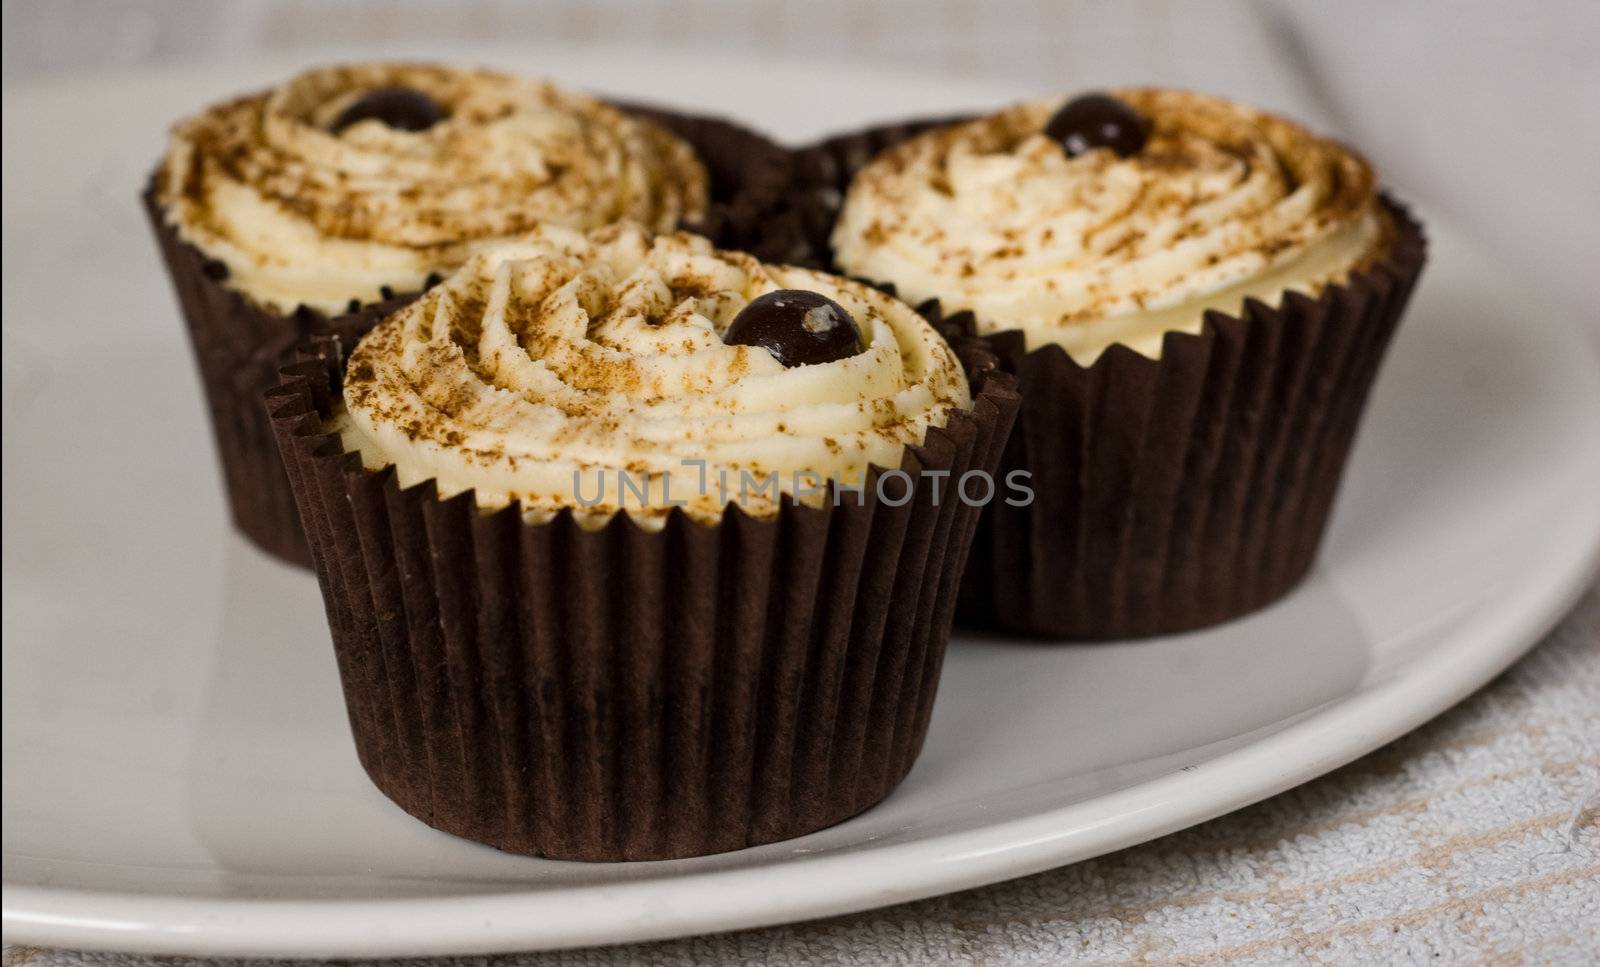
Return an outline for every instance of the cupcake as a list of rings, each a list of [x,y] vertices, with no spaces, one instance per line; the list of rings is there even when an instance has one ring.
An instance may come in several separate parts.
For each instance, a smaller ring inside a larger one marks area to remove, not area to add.
[[[146,205],[187,323],[205,391],[235,525],[260,547],[291,562],[309,563],[291,494],[258,398],[311,334],[335,334],[352,340],[465,260],[476,246],[548,223],[585,230],[628,219],[662,232],[688,227],[737,245],[749,242],[758,210],[768,206],[787,180],[787,153],[757,135],[723,122],[639,108],[624,110],[553,85],[488,71],[401,64],[364,64],[307,71],[276,88],[218,105],[175,126],[168,151],[146,193]]]
[[[1380,194],[1369,164],[1348,149],[1281,118],[1215,97],[1169,90],[1135,89],[1021,104],[996,114],[919,132],[912,126],[844,137],[820,146],[807,158],[809,224],[825,226],[832,249],[816,258],[849,275],[891,286],[904,298],[976,331],[1018,381],[1024,400],[1003,468],[1028,472],[1034,499],[1025,505],[994,502],[982,521],[961,598],[962,619],[1010,631],[1066,638],[1117,638],[1195,629],[1258,609],[1290,590],[1311,566],[1379,362],[1425,259],[1420,228],[1403,207]],[[828,180],[848,189],[835,203]]]
[[[1017,404],[1011,381],[973,341],[958,354],[917,311],[868,286],[804,269],[776,267],[683,232],[654,237],[630,224],[583,233],[551,227],[475,252],[456,273],[380,323],[354,347],[322,339],[267,398],[321,583],[359,757],[376,786],[429,826],[513,852],[582,860],[662,859],[720,852],[801,835],[851,817],[885,797],[909,770],[925,735],[962,569],[982,500],[957,497],[960,483],[992,478]]]

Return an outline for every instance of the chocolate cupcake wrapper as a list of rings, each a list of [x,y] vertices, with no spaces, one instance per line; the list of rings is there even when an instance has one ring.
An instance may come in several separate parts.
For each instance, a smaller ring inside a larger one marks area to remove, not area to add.
[[[234,525],[252,542],[282,560],[305,567],[312,562],[271,428],[261,409],[260,394],[278,383],[280,369],[295,361],[295,349],[313,336],[339,336],[349,347],[384,317],[420,294],[403,294],[332,316],[302,306],[288,316],[265,310],[226,285],[226,268],[183,241],[166,221],[155,199],[153,179],[143,200],[187,325],[206,398]],[[729,122],[675,113],[664,109],[619,105],[625,110],[665,126],[693,145],[709,171],[712,195],[705,222],[684,227],[705,234],[726,249],[758,244],[764,214],[775,206],[790,182],[790,153],[764,137]]]
[[[311,561],[271,427],[261,408],[260,393],[277,383],[279,369],[294,360],[296,347],[314,334],[342,336],[352,343],[390,312],[404,305],[412,296],[397,297],[331,317],[303,306],[286,316],[261,308],[225,284],[227,269],[181,239],[164,217],[155,199],[153,180],[143,200],[186,324],[208,411],[234,527],[260,548],[289,563],[307,567]]]
[[[877,803],[904,778],[923,743],[977,510],[957,500],[936,501],[919,470],[994,470],[1019,402],[1009,375],[985,372],[975,406],[907,452],[901,469],[918,481],[900,507],[878,498],[874,467],[864,500],[812,508],[785,501],[775,518],[755,519],[731,505],[718,525],[697,524],[677,510],[660,531],[645,531],[621,514],[600,530],[583,529],[567,511],[547,523],[528,524],[515,509],[481,512],[470,493],[439,500],[432,483],[401,489],[392,470],[369,471],[322,427],[339,396],[341,345],[325,340],[268,395],[273,422],[311,543],[360,760],[375,784],[399,806],[430,826],[509,851],[580,860],[643,860],[709,854],[794,837],[837,823]],[[891,500],[905,492],[896,480],[885,485]]]
[[[785,201],[792,182],[793,152],[757,133],[725,119],[685,114],[660,106],[618,101],[615,105],[628,113],[659,125],[693,145],[710,178],[710,199],[705,219],[683,227],[714,240],[720,248],[746,251],[764,260],[785,244],[769,237],[769,215]]]
[[[837,272],[833,265],[829,240],[847,189],[855,174],[880,152],[925,131],[968,119],[965,115],[911,120],[837,135],[794,151],[791,182],[781,201],[766,214],[765,243],[773,252],[770,260]]]
[[[1386,259],[1313,298],[1290,292],[1277,309],[1251,299],[1238,317],[1209,311],[1200,334],[1167,333],[1159,360],[1114,345],[1087,368],[1076,363],[1057,345],[1026,352],[1020,331],[989,337],[1003,368],[1017,375],[1024,402],[1001,471],[1027,469],[1036,498],[1026,507],[995,504],[983,518],[961,595],[962,619],[991,627],[1064,638],[1123,638],[1195,629],[1249,613],[1281,597],[1302,579],[1315,557],[1372,384],[1426,257],[1421,229],[1402,208],[1391,206],[1398,232]]]
[[[1035,499],[1025,507],[994,501],[983,514],[961,591],[958,621],[1017,633],[1071,639],[1127,638],[1196,629],[1245,614],[1278,599],[1301,580],[1314,559],[1378,367],[1426,259],[1422,229],[1401,204],[1385,199],[1397,230],[1385,258],[1313,298],[1289,292],[1277,309],[1251,299],[1238,316],[1208,311],[1200,334],[1167,333],[1159,360],[1116,344],[1085,368],[1055,345],[1026,351],[1022,333],[1013,330],[984,337],[1006,371],[1017,375],[1023,402],[999,473],[1027,470]],[[836,137],[798,152],[788,213],[808,226],[802,262],[832,270],[828,238],[849,180],[877,152],[946,120],[909,123]],[[920,308],[947,329],[972,330],[971,312],[942,319],[935,303]]]

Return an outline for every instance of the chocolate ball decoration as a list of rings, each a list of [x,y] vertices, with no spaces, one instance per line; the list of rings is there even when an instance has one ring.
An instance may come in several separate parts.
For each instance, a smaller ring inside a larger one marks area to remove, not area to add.
[[[860,330],[848,311],[832,300],[814,291],[786,289],[764,294],[751,301],[734,319],[724,334],[725,343],[765,347],[784,367],[829,363],[859,354],[865,349]]]
[[[333,123],[332,130],[336,135],[352,125],[370,119],[378,120],[390,128],[412,132],[424,131],[445,118],[445,114],[439,104],[426,94],[411,88],[399,86],[388,86],[370,90],[348,106]]]
[[[1149,127],[1145,119],[1123,101],[1102,93],[1090,93],[1067,102],[1050,118],[1044,129],[1047,136],[1061,144],[1068,157],[1075,157],[1094,148],[1108,147],[1121,157],[1128,157],[1142,149],[1148,137]]]

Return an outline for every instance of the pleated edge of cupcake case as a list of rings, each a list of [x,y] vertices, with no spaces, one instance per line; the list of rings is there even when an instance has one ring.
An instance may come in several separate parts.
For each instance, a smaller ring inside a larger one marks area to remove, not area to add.
[[[401,488],[393,464],[375,470],[365,467],[359,454],[347,451],[337,433],[327,430],[331,402],[340,395],[345,361],[353,346],[337,333],[309,338],[299,349],[301,361],[280,369],[281,383],[263,393],[263,401],[280,441],[293,438],[305,441],[313,460],[340,460],[344,474],[381,476],[384,488],[412,500],[441,504],[462,503],[476,507],[476,493],[470,489],[440,499],[436,479],[429,478]],[[1007,441],[1021,401],[1015,376],[1002,371],[982,340],[957,335],[955,341],[973,389],[973,408],[949,410],[946,425],[929,427],[921,443],[906,445],[900,465],[893,469],[869,463],[859,503],[869,507],[879,503],[878,483],[882,475],[898,469],[916,483],[923,472],[948,470],[964,445],[979,439],[982,423],[992,423],[988,453],[972,455],[971,467],[994,470]],[[571,527],[600,536],[618,527],[645,533],[662,533],[682,528],[717,529],[734,520],[739,526],[780,527],[783,517],[829,515],[858,500],[848,496],[836,501],[835,487],[829,481],[822,506],[813,506],[797,501],[788,493],[781,494],[778,514],[757,516],[746,512],[735,499],[728,501],[716,522],[697,520],[678,506],[669,511],[662,529],[646,528],[627,510],[618,511],[600,528],[578,527],[574,508],[563,508],[547,521],[522,521],[525,527]],[[477,508],[480,514],[522,514],[519,502],[496,508]],[[915,491],[907,491],[904,498],[910,502]]]

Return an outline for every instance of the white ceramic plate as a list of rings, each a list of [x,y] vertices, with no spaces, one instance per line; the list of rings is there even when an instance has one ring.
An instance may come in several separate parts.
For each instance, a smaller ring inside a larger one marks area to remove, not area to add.
[[[902,788],[869,814],[801,840],[694,861],[590,866],[511,857],[431,830],[405,816],[367,783],[352,752],[314,580],[256,553],[228,531],[184,337],[134,199],[168,121],[209,99],[284,72],[268,66],[9,91],[4,108],[4,932],[12,942],[210,954],[359,955],[483,952],[632,940],[777,923],[892,903],[1033,872],[1130,845],[1208,819],[1319,775],[1409,730],[1474,690],[1534,642],[1593,578],[1600,525],[1600,365],[1586,335],[1505,276],[1473,245],[1433,219],[1434,259],[1380,382],[1320,566],[1293,596],[1258,616],[1201,634],[1139,643],[1064,647],[962,637],[953,646],[925,754]],[[997,104],[1016,92],[928,78],[769,62],[746,65],[591,53],[524,60],[557,75],[766,120],[790,137],[889,115]]]

